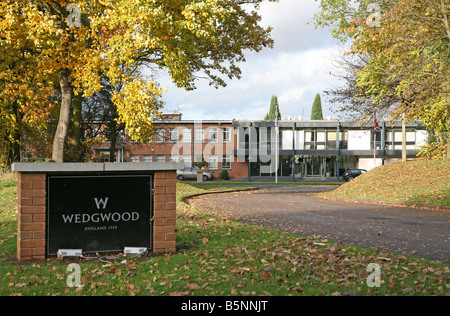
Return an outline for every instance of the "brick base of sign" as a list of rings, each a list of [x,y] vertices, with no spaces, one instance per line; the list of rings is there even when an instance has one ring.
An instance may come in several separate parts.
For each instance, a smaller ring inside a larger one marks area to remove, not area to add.
[[[46,173],[18,173],[18,224],[17,247],[17,260],[45,259],[45,248],[46,242],[45,238],[46,222]]]
[[[154,223],[153,230],[153,252],[157,253],[170,252],[176,252],[176,171],[164,171],[162,172],[156,172],[154,178],[154,215],[153,219]]]
[[[47,172],[21,172],[17,170],[18,182],[18,224],[17,247],[17,258],[20,261],[33,260],[41,260],[46,258],[46,184]],[[153,173],[153,239],[153,248],[152,253],[167,253],[176,251],[176,170],[155,170]],[[16,169],[21,169],[16,166]]]

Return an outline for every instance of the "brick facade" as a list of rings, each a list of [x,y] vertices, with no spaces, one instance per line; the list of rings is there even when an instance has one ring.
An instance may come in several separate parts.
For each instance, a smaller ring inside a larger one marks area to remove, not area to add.
[[[248,176],[248,163],[244,162],[238,162],[235,153],[238,141],[237,136],[237,131],[233,126],[232,121],[194,121],[170,120],[166,117],[159,121],[154,121],[154,129],[155,133],[152,140],[147,144],[140,142],[134,142],[130,140],[128,136],[124,137],[125,142],[119,145],[123,153],[117,152],[117,160],[130,161],[140,163],[148,161],[155,162],[162,158],[164,162],[169,162],[173,161],[184,162],[184,167],[193,167],[195,162],[203,155],[203,158],[207,163],[203,170],[210,172],[216,179],[220,178],[222,170],[226,170],[231,179],[241,179]],[[103,155],[109,153],[109,143],[106,143],[101,146],[96,148],[94,155],[99,158]],[[209,164],[211,157],[217,160],[217,165],[213,165]],[[199,130],[203,131],[203,137],[199,138],[196,134]],[[228,160],[227,165],[225,162],[225,156]],[[181,117],[168,117],[174,119]],[[188,162],[183,160],[187,158]]]
[[[46,172],[20,172],[20,164],[16,164],[12,170],[17,169],[18,181],[18,225],[17,248],[17,259],[20,261],[32,260],[36,259],[41,260],[46,258]],[[176,171],[156,170],[152,174],[154,175],[153,188],[153,253],[167,253],[176,251]],[[23,164],[30,166],[37,166],[43,164]]]

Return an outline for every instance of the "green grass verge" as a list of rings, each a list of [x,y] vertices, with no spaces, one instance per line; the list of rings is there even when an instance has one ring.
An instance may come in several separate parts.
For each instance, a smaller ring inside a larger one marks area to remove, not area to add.
[[[332,243],[319,237],[303,237],[229,221],[193,208],[181,201],[187,196],[211,191],[236,190],[237,187],[201,185],[194,186],[187,183],[178,183],[177,206],[177,253],[143,258],[132,258],[114,257],[88,260],[84,259],[75,261],[51,259],[40,261],[20,263],[15,260],[17,219],[16,214],[16,185],[0,183],[1,255],[1,294],[30,296],[53,295],[143,295],[166,296],[193,295],[197,296],[254,295],[342,295],[346,294],[375,295],[449,295],[449,267],[443,264],[420,259]],[[67,282],[72,270],[66,270],[72,261],[80,265],[81,287],[68,287]],[[368,287],[367,282],[372,271],[367,271],[368,264],[378,264],[381,272],[380,287]]]
[[[435,207],[446,207],[450,206],[450,160],[438,160],[419,159],[410,161],[394,163],[379,167],[372,170],[339,187],[338,189],[332,192],[324,194],[328,196],[338,198],[405,203],[411,205],[417,205]]]

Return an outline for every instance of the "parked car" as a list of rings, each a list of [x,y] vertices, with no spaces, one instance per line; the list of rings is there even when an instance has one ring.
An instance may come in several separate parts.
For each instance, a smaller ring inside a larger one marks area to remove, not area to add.
[[[347,170],[343,175],[345,181],[350,181],[354,179],[356,177],[368,171],[364,169],[349,169],[351,170]]]
[[[197,176],[198,168],[196,168],[186,167],[186,168],[179,170],[177,170],[177,179],[181,181],[187,179],[196,180],[197,178]],[[203,181],[207,181],[212,179],[212,174],[208,172],[203,171]]]

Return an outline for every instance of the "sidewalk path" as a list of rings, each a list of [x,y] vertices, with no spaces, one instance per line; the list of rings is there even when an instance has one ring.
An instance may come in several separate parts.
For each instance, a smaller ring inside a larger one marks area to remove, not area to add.
[[[332,241],[345,243],[366,248],[370,248],[442,261],[450,264],[449,234],[450,212],[427,210],[416,208],[334,201],[318,198],[314,193],[335,188],[330,186],[272,185],[266,185],[255,191],[215,194],[191,198],[188,202],[195,207],[233,220],[306,236],[320,235]]]

